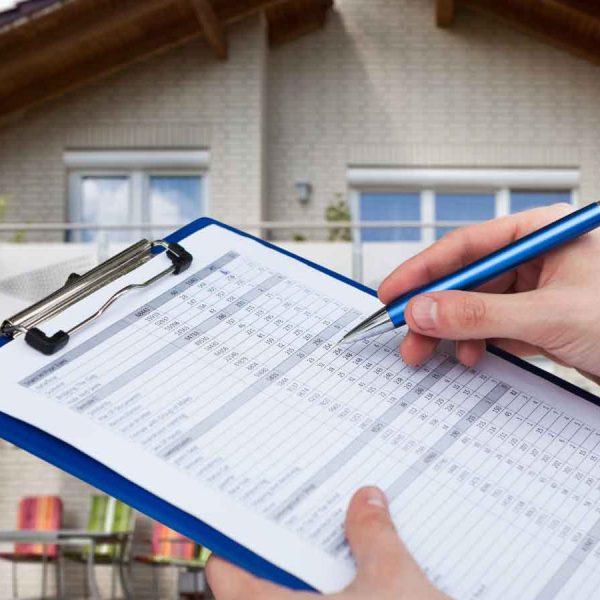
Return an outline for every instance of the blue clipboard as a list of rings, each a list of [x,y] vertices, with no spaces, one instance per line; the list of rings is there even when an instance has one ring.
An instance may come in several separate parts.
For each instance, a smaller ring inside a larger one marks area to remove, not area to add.
[[[52,465],[121,500],[141,512],[205,546],[221,557],[260,577],[295,590],[316,591],[303,581],[262,558],[247,548],[191,515],[181,510],[142,488],[70,445],[39,429],[0,412],[0,437]],[[284,254],[332,277],[372,295],[376,295],[375,291],[361,284],[249,234],[209,218],[201,218],[183,227],[166,238],[167,242],[180,242],[190,235],[210,225],[216,225],[244,237],[249,238],[274,251]],[[599,406],[600,398],[591,393],[542,370],[498,348],[489,346],[488,351],[495,355]],[[9,338],[0,336],[0,347],[10,342]]]

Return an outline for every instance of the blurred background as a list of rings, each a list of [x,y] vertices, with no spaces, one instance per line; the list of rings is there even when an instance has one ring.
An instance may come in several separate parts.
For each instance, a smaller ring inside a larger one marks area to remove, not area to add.
[[[458,226],[557,202],[581,205],[600,198],[600,2],[596,0],[105,0],[0,0],[0,310],[3,319],[62,285],[71,272],[83,272],[142,237],[157,238],[200,216],[212,216],[269,240],[374,287],[393,267]],[[13,566],[18,566],[18,593],[26,597],[54,594],[62,572],[68,597],[83,597],[90,584],[92,596],[122,596],[119,569],[124,565],[135,597],[173,597],[187,589],[200,593],[204,551],[140,516],[122,515],[112,500],[94,500],[96,491],[0,442],[0,530],[10,530],[40,509],[47,524],[59,513],[60,526],[127,535],[93,552],[96,564],[89,568],[90,538],[85,538],[72,559],[56,569],[57,557],[40,546],[19,553],[9,544],[0,556],[0,600],[12,597]],[[591,388],[582,378],[541,358],[536,363]]]

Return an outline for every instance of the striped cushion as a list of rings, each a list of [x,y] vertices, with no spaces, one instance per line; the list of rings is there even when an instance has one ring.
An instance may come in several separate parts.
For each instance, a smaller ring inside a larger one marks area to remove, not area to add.
[[[51,531],[60,529],[62,524],[62,516],[63,508],[61,499],[53,496],[40,496],[38,497],[28,497],[21,500],[19,504],[18,513],[18,521],[17,526],[19,530]],[[44,554],[49,558],[56,558],[58,551],[56,545],[46,546],[39,544],[33,544],[19,543],[15,545],[15,555],[19,556],[28,557],[43,556]]]
[[[191,540],[164,525],[159,523],[155,523],[153,528],[152,549],[152,553],[156,558],[165,559],[175,559],[192,560],[196,558],[195,554],[196,544]]]
[[[88,528],[91,532],[114,533],[125,533],[132,532],[134,528],[134,512],[132,508],[120,501],[105,495],[93,495],[92,502],[88,522]],[[96,557],[113,557],[117,556],[119,550],[117,545],[112,544],[96,546],[95,553]],[[88,549],[85,549],[82,555],[87,556]]]

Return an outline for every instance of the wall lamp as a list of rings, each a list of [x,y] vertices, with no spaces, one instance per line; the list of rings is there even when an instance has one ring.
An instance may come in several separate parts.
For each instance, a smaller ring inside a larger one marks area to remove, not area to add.
[[[312,197],[313,191],[313,186],[311,182],[305,181],[297,181],[295,184],[296,193],[298,202],[302,205],[308,204]]]

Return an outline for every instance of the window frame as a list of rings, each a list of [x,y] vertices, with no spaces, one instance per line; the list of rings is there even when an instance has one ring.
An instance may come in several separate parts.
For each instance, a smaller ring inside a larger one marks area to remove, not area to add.
[[[359,188],[351,188],[349,192],[349,207],[353,223],[360,222],[360,204],[362,195],[372,193],[395,193],[420,194],[421,210],[421,223],[429,224],[435,222],[435,204],[436,194],[443,193],[472,193],[489,194],[495,196],[495,216],[502,216],[509,214],[510,202],[510,189],[497,190],[490,187],[477,186],[466,189],[450,185],[424,188],[409,187],[405,185],[401,186],[387,186],[367,186]],[[420,242],[430,244],[436,241],[436,227],[425,227],[421,226],[424,232]],[[362,243],[360,228],[353,228],[358,242]]]
[[[141,223],[150,218],[149,204],[150,182],[152,176],[200,177],[202,181],[201,209],[203,216],[210,216],[210,196],[209,153],[205,150],[149,151],[71,151],[65,152],[64,157],[68,178],[67,221],[81,224],[84,179],[90,177],[127,177],[129,190],[129,224]],[[132,237],[150,237],[156,226],[131,230]],[[67,236],[68,241],[81,242],[83,230],[71,230]]]
[[[571,203],[576,207],[579,203],[579,169],[574,168],[399,168],[349,166],[347,170],[348,194],[348,202],[353,225],[360,222],[360,204],[362,194],[375,193],[421,193],[421,224],[430,224],[435,222],[435,198],[437,193],[478,193],[493,194],[495,198],[495,217],[510,215],[511,191],[564,191],[570,193]],[[361,229],[353,226],[353,272],[363,278]],[[436,240],[436,227],[423,227],[422,244],[433,244]],[[409,244],[418,242],[406,241],[401,243]]]

